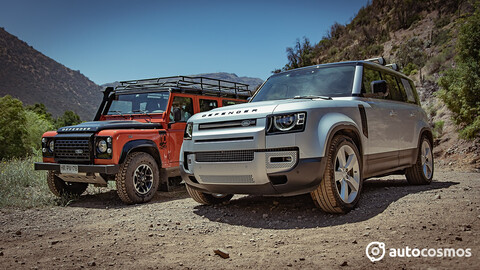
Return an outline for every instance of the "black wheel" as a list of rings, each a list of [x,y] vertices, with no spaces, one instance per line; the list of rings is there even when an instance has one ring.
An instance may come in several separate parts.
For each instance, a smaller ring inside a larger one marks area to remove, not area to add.
[[[417,159],[415,164],[410,168],[406,169],[405,174],[408,182],[413,185],[421,185],[430,184],[433,178],[434,169],[433,150],[432,145],[430,141],[426,136],[422,136],[418,151]]]
[[[58,177],[55,173],[55,171],[49,171],[47,176],[47,180],[48,186],[51,192],[55,195],[59,197],[63,196],[64,195],[80,195],[87,189],[88,185],[87,183],[67,182],[64,181]]]
[[[187,191],[192,198],[198,203],[206,205],[219,204],[226,202],[227,202],[234,196],[231,194],[214,194],[204,193],[191,188],[187,183],[186,186]]]
[[[128,204],[148,202],[154,197],[159,185],[159,169],[157,163],[151,155],[141,152],[136,152],[127,156],[126,160],[120,167],[120,169],[115,178],[116,182],[117,192],[122,201]]]
[[[362,187],[362,164],[360,155],[356,145],[350,138],[342,135],[336,135],[333,139],[327,151],[327,161],[325,170],[320,184],[317,189],[311,192],[311,196],[316,206],[329,213],[346,213],[352,209],[359,200]]]

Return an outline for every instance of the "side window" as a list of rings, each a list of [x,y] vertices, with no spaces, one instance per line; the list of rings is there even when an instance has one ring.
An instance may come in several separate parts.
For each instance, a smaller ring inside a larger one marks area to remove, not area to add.
[[[194,114],[193,103],[192,98],[177,96],[176,95],[173,99],[170,115],[170,121],[173,121],[175,118],[180,119],[179,122],[185,122]]]
[[[199,101],[200,107],[200,112],[208,111],[210,110],[218,107],[217,101],[215,100],[204,99],[200,99]]]
[[[412,103],[416,103],[415,97],[413,91],[409,82],[409,81],[403,78],[401,78],[401,80],[403,87],[404,87],[407,98],[407,101]]]
[[[241,102],[230,100],[226,100],[225,98],[222,102],[222,106],[226,106],[238,104],[243,103]]]
[[[407,100],[403,97],[403,96],[398,86],[397,80],[396,79],[393,75],[386,73],[385,72],[384,77],[387,83],[387,86],[389,94],[387,97],[389,99],[397,101],[401,101],[403,102]]]
[[[381,76],[379,71],[367,68],[365,65],[363,71],[362,91],[365,97],[373,97],[373,95],[371,89],[371,82],[379,80],[382,80]],[[380,97],[377,95],[375,95],[375,97]]]

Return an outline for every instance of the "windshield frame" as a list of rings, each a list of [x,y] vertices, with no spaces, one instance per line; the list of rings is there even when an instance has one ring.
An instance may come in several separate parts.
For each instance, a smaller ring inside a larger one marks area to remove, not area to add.
[[[144,92],[140,91],[115,93],[109,97],[108,103],[104,111],[103,116],[114,116],[137,115],[155,115],[162,114],[168,109],[168,105],[171,93],[171,91],[166,90],[164,91],[152,91]],[[119,101],[119,98],[123,96],[129,96],[133,95],[145,95],[145,97],[134,105],[132,104],[131,110],[127,111],[123,111],[115,110],[112,106],[115,101]],[[158,109],[156,110],[147,109],[148,104],[147,103],[148,99],[148,95],[154,95],[156,94],[163,95],[163,98],[158,98],[164,100],[163,107],[162,111],[160,107],[160,103],[158,103]],[[143,106],[142,103],[145,103],[143,108],[139,106]],[[116,113],[110,113],[115,112]]]
[[[269,77],[254,94],[248,103],[253,102],[267,101],[278,100],[293,99],[303,97],[303,95],[296,95],[289,97],[278,98],[272,99],[266,99],[258,100],[259,93],[261,93],[265,86],[269,87],[269,81],[278,77],[283,76],[287,76],[291,74],[303,72],[305,73],[319,69],[332,68],[343,67],[347,66],[352,68],[351,83],[348,94],[346,93],[342,93],[338,95],[331,95],[319,94],[317,95],[325,98],[338,97],[350,97],[354,95],[353,90],[354,92],[355,81],[357,62],[353,61],[349,62],[345,62],[330,64],[324,64],[295,69],[275,74]],[[305,95],[308,96],[313,96],[311,95]]]

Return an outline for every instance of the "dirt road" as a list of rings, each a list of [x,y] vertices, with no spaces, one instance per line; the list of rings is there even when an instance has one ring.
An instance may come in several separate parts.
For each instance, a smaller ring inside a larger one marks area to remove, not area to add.
[[[150,204],[127,206],[122,204],[113,191],[95,195],[87,195],[66,207],[58,207],[24,210],[0,209],[0,269],[232,269],[358,269],[362,268],[419,269],[477,269],[480,265],[480,173],[436,172],[433,184],[426,186],[408,186],[403,176],[393,176],[365,181],[363,194],[358,207],[347,215],[328,215],[315,208],[308,195],[285,198],[246,196],[235,196],[229,205],[214,206],[201,206],[190,199],[182,186],[172,193],[159,192]],[[404,250],[407,246],[412,249],[436,249],[426,251],[439,256],[438,249],[455,248],[455,257],[390,257],[391,248]],[[366,246],[373,241],[385,242],[386,252],[384,259],[372,263],[365,254]],[[214,253],[218,248],[230,257],[225,259]]]

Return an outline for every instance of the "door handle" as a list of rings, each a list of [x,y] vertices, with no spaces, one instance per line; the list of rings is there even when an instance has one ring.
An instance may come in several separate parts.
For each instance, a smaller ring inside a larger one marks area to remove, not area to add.
[[[397,114],[395,111],[391,110],[389,114],[391,116],[393,117],[398,115]]]

